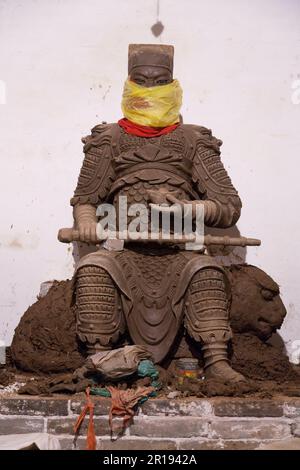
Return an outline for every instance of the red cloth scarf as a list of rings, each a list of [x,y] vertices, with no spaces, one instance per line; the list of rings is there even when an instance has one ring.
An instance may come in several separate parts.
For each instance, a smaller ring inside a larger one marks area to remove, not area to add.
[[[144,126],[137,124],[125,118],[123,118],[118,121],[119,126],[120,126],[124,129],[126,133],[142,137],[157,137],[171,132],[179,126],[179,122],[169,126],[161,128],[152,127]]]

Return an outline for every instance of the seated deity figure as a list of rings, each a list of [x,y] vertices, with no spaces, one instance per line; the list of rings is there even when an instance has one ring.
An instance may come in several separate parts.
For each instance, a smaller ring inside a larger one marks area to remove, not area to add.
[[[173,45],[131,44],[129,48],[128,77],[125,83],[122,101],[123,118],[114,123],[96,125],[88,136],[83,139],[85,155],[72,202],[77,241],[97,245],[97,250],[84,256],[79,260],[74,277],[74,292],[78,338],[84,344],[89,355],[119,347],[129,340],[132,344],[145,346],[151,354],[155,363],[164,363],[181,331],[197,346],[203,357],[205,377],[235,382],[245,380],[243,376],[231,368],[227,348],[232,337],[229,314],[230,284],[224,270],[213,257],[199,251],[186,249],[176,242],[166,244],[153,240],[126,240],[122,249],[108,249],[107,244],[100,242],[98,235],[99,205],[112,204],[118,213],[120,198],[126,196],[128,206],[139,203],[149,208],[163,199],[164,205],[189,204],[192,209],[192,217],[196,218],[197,208],[201,207],[206,227],[230,228],[240,217],[241,201],[221,161],[220,154],[221,140],[214,137],[209,129],[201,126],[182,123],[180,115],[182,92],[179,82],[173,78]]]

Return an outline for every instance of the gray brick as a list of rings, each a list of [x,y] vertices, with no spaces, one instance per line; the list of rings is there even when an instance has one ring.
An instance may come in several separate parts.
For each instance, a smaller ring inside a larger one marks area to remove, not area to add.
[[[64,438],[58,437],[60,445],[62,450],[85,450],[86,448],[86,438],[84,437],[79,437],[76,442],[76,447],[75,449],[73,445],[74,441],[74,437],[70,436],[68,437],[62,437]]]
[[[116,440],[112,440],[109,438],[97,438],[97,450],[166,450],[176,450],[176,442],[171,440],[134,438],[122,437]],[[59,440],[62,450],[86,450],[86,438],[82,437],[79,437],[76,442],[76,449],[74,449],[73,444],[74,438],[71,436],[67,436],[63,438],[59,438]]]
[[[156,416],[160,415],[167,416],[200,416],[198,417],[205,416],[212,414],[212,406],[208,400],[197,399],[193,400],[179,400],[155,399],[151,399],[146,402],[141,408],[141,413],[150,416]]]
[[[216,416],[248,417],[279,417],[283,416],[283,404],[284,403],[272,400],[235,399],[227,400],[216,401],[214,404],[214,411]]]
[[[57,399],[15,398],[4,398],[0,400],[0,414],[5,415],[29,415],[58,416],[56,415],[64,416],[68,414],[68,399]]]
[[[153,417],[138,417],[134,419],[134,423],[129,430],[131,435],[146,437],[179,438],[200,436],[204,437],[208,435],[208,421],[203,419],[194,417],[184,418],[186,417],[167,417],[164,419]]]
[[[179,405],[178,401],[163,399],[150,399],[141,406],[140,409],[141,413],[150,416],[156,416],[161,415],[165,416],[174,415],[179,415]]]
[[[300,437],[300,420],[296,420],[292,425],[292,434],[296,437]]]
[[[215,438],[230,439],[236,440],[237,439],[282,439],[290,436],[291,431],[290,426],[285,420],[274,420],[267,418],[262,420],[258,419],[248,420],[239,419],[231,420],[224,419],[217,421],[213,421],[211,424],[211,437]]]
[[[265,442],[262,443],[258,446],[257,450],[300,450],[300,439],[298,438],[290,438],[288,439]]]
[[[108,439],[98,439],[97,449],[104,450],[176,450],[176,442],[171,440],[165,439],[147,439],[137,438],[135,439],[123,437],[122,438],[112,441]]]
[[[72,417],[62,418],[48,418],[47,423],[47,432],[51,433],[60,434],[67,434],[74,435],[74,427],[76,422],[77,416]],[[108,417],[96,417],[94,419],[95,431],[96,435],[100,436],[105,435],[110,436],[110,430]],[[89,416],[87,415],[80,429],[80,435],[85,436],[87,431],[87,428],[89,420]],[[118,419],[114,419],[114,426],[118,426],[121,427],[122,423],[122,419],[116,418]]]
[[[284,408],[284,414],[286,417],[295,418],[300,417],[300,399],[293,399],[285,402],[284,405],[283,410]]]
[[[44,428],[44,418],[22,417],[15,417],[5,416],[7,417],[0,416],[0,435],[18,434],[27,433],[31,433],[42,432]]]
[[[94,412],[96,416],[108,415],[109,413],[111,401],[109,398],[92,396],[92,400],[94,404],[95,408],[94,407]],[[70,407],[71,411],[75,414],[79,414],[86,403],[86,399],[82,398],[84,399],[71,400]]]
[[[247,450],[251,450],[256,448],[258,444],[256,441],[235,440],[233,441],[224,441],[216,439],[199,440],[193,439],[189,439],[187,440],[183,440],[178,442],[178,449],[181,450]]]
[[[211,415],[213,412],[213,407],[209,400],[195,399],[194,400],[182,401],[179,402],[179,411],[180,415],[187,416],[195,416],[202,417]]]

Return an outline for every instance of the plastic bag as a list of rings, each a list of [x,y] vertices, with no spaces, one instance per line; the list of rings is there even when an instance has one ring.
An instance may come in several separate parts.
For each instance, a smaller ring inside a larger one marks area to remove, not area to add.
[[[106,379],[116,379],[130,375],[137,371],[140,361],[147,359],[151,359],[152,357],[151,353],[143,346],[132,345],[109,351],[101,351],[89,357],[89,358],[96,370],[102,374]]]
[[[174,80],[170,83],[165,85],[150,87],[146,87],[139,85],[128,79],[127,78],[124,87],[122,102],[122,110],[125,117],[129,120],[140,125],[154,127],[165,127],[179,122],[179,112],[182,102],[182,90],[178,80]]]

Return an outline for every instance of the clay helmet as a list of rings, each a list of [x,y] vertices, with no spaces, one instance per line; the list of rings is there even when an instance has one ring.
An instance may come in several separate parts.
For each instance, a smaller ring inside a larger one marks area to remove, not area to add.
[[[143,44],[130,44],[128,51],[128,76],[134,68],[141,66],[162,67],[168,69],[173,75],[173,67],[174,47],[171,45]]]

